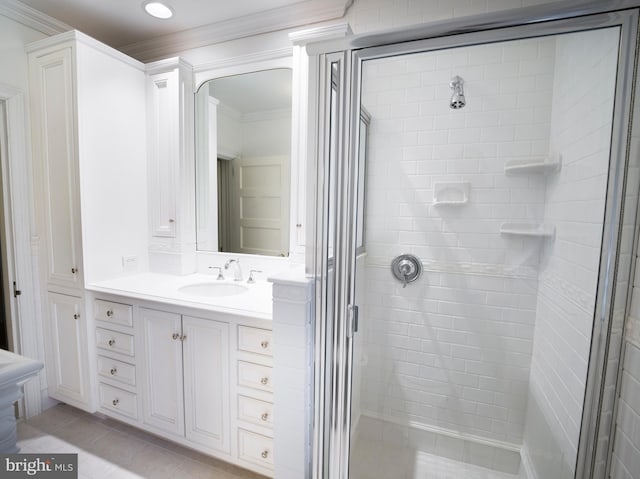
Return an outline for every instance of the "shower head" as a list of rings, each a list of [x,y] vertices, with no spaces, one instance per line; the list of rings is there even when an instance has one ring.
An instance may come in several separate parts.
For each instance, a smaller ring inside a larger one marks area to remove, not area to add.
[[[464,80],[459,76],[454,76],[450,82],[450,86],[453,92],[450,102],[450,109],[459,109],[463,108],[466,104],[466,100],[464,95],[463,86]]]

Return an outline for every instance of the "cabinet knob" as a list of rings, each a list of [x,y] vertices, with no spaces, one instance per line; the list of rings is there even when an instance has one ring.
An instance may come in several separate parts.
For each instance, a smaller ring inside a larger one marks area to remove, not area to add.
[[[261,420],[263,421],[267,421],[269,417],[269,414],[267,413],[263,413],[261,416]]]
[[[260,381],[262,385],[267,385],[269,381],[269,378],[267,377],[262,377]]]
[[[77,320],[80,318],[80,315],[77,313],[76,312],[73,316],[74,319]]]
[[[175,340],[179,339],[180,338],[180,334],[178,333],[173,333],[172,335],[172,339]]]
[[[117,374],[117,367],[116,369],[115,367],[110,369],[110,374],[114,376]]]
[[[112,401],[113,406],[117,406],[119,403],[119,399],[117,398]]]
[[[71,270],[72,274],[76,274],[78,271],[79,270],[75,267],[72,267]]]
[[[182,335],[180,338],[180,340],[184,342],[187,338],[187,336],[186,335]]]
[[[108,341],[108,345],[111,347],[113,347],[115,345],[116,341],[115,339],[111,339]]]
[[[265,340],[263,340],[260,344],[260,345],[263,349],[267,349],[269,346],[269,342]]]
[[[169,223],[175,223],[175,219],[171,218],[168,219]]]
[[[107,310],[106,312],[106,316],[108,317],[112,317],[114,313],[113,314],[113,310]]]
[[[265,459],[268,457],[269,453],[269,451],[267,450],[265,450],[261,452],[261,456],[264,460]]]

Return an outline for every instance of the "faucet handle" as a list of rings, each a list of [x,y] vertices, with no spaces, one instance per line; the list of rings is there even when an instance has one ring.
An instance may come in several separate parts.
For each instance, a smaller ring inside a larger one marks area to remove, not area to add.
[[[222,272],[222,268],[220,267],[209,266],[208,269],[217,269],[218,271],[217,281],[218,280],[223,280],[225,279]]]
[[[251,284],[255,283],[255,279],[253,277],[253,273],[261,273],[264,271],[258,270],[250,270],[250,273],[247,283]]]

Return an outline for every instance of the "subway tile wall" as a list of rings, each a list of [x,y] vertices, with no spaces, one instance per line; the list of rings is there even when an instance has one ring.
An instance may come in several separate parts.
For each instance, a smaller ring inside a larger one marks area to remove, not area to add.
[[[640,402],[637,398],[640,398],[640,348],[633,343],[627,342],[622,380],[621,396],[618,405],[618,418],[611,474],[611,479],[640,479]]]
[[[618,30],[601,30],[592,32],[560,36],[557,40],[550,142],[551,150],[562,152],[563,166],[559,173],[548,178],[546,191],[544,221],[556,226],[556,239],[546,244],[541,256],[529,400],[524,448],[536,477],[573,477],[581,423],[600,258],[600,250],[606,193],[618,44]]]
[[[362,410],[364,415],[402,419],[496,441],[519,445],[522,440],[537,301],[537,269],[544,240],[501,236],[500,225],[506,221],[541,222],[544,216],[545,177],[504,175],[505,161],[543,158],[548,155],[555,46],[553,39],[535,39],[378,60],[363,65],[363,104],[372,115],[368,165],[367,208],[366,308],[363,319],[365,343],[362,354]],[[426,266],[422,279],[406,288],[390,279],[389,265],[393,257],[402,253],[415,253]],[[469,203],[461,205],[433,205],[434,184],[441,182],[469,182]],[[449,81],[455,74],[465,79],[466,108],[451,111]]]
[[[551,429],[531,429],[531,443],[548,435],[569,445],[562,455],[575,454],[585,376],[598,262],[607,161],[604,151],[610,129],[611,97],[600,95],[600,88],[608,88],[615,70],[596,63],[616,46],[595,35],[589,38],[542,39],[481,46],[367,62],[364,66],[362,101],[372,115],[368,164],[367,209],[366,307],[363,313],[364,344],[356,356],[362,372],[361,412],[368,416],[443,428],[463,434],[516,445],[522,444],[529,392],[536,403],[529,408],[529,418],[556,419]],[[535,159],[560,153],[563,157],[563,170],[554,177],[504,175],[507,160]],[[420,281],[405,288],[391,280],[388,266],[395,255],[409,252],[420,256],[426,269]],[[504,222],[552,222],[557,228],[556,240],[507,238],[498,231]],[[470,201],[463,205],[433,205],[433,193],[436,182],[469,182]],[[449,80],[456,74],[464,78],[467,106],[462,110],[449,110]],[[590,80],[574,91],[563,72],[577,72],[583,66],[599,73],[584,72]],[[572,48],[593,49],[588,65],[581,65],[571,58]],[[585,106],[575,96],[596,94],[596,100]],[[532,352],[537,372],[528,386]],[[577,336],[578,342],[563,342],[562,335]],[[558,392],[547,396],[549,386]]]

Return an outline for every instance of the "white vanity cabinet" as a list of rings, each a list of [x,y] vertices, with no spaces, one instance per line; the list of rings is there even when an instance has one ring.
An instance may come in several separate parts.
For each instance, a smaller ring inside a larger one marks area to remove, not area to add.
[[[94,294],[92,309],[96,347],[96,378],[100,412],[106,415],[220,459],[268,476],[273,476],[273,370],[271,321],[215,311],[186,308],[109,294]]]
[[[228,324],[220,321],[199,318],[145,308],[140,308],[140,329],[141,369],[143,377],[143,423],[162,431],[185,438],[208,449],[230,453],[229,409],[229,360],[228,345],[229,341]]]

